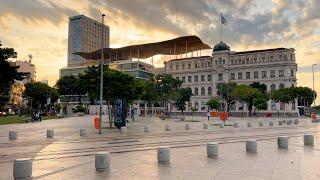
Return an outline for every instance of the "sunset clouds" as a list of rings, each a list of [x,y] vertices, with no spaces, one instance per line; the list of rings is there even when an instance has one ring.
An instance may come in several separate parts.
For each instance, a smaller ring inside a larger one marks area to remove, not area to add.
[[[106,14],[106,24],[110,26],[111,47],[116,47],[139,43],[159,41],[168,39],[183,35],[197,35],[206,43],[212,46],[220,40],[220,26],[218,20],[219,15],[221,11],[228,21],[228,25],[225,29],[223,35],[224,41],[229,44],[232,50],[237,51],[277,47],[291,47],[296,49],[296,57],[299,68],[298,84],[312,87],[312,82],[310,66],[315,63],[320,64],[320,1],[316,0],[271,0],[267,1],[253,0],[0,0],[0,40],[4,46],[14,47],[18,53],[18,60],[27,60],[27,54],[33,54],[35,63],[37,67],[37,79],[47,78],[52,85],[58,77],[59,69],[66,66],[67,58],[67,46],[68,16],[83,14],[99,21],[102,12]],[[320,91],[320,77],[318,72],[316,80],[318,93]],[[158,67],[163,65],[160,59],[156,62]],[[319,71],[320,65],[315,70]]]

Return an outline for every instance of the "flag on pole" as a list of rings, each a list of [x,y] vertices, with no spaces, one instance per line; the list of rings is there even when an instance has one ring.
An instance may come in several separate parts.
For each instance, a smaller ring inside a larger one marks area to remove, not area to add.
[[[221,12],[221,23],[225,25],[227,25],[227,21],[222,14]]]

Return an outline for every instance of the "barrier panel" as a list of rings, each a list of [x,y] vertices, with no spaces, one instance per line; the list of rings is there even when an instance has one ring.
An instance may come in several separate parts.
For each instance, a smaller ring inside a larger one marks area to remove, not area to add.
[[[99,117],[96,115],[94,118],[94,123],[95,129],[99,129]]]
[[[228,112],[221,112],[219,113],[220,115],[220,120],[224,121],[227,120],[228,120]]]

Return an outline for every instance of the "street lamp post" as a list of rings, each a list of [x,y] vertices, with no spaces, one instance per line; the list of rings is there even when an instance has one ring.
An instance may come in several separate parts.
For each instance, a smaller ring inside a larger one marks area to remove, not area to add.
[[[101,57],[100,72],[101,70],[100,75],[100,104],[99,121],[99,134],[102,134],[102,126],[101,128],[102,120],[102,115],[103,99],[103,74],[104,58],[104,50],[103,52],[104,44],[104,20],[105,14],[102,14],[102,18],[101,35]]]
[[[313,80],[313,94],[314,104],[314,108],[316,106],[316,102],[314,101],[316,101],[315,96],[316,92],[315,94],[315,90],[314,77],[314,66],[318,65],[317,64],[313,64],[312,66]]]

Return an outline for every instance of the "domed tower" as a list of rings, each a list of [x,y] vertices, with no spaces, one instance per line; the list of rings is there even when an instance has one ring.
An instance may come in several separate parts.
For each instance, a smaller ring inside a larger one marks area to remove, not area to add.
[[[222,41],[219,42],[219,43],[215,45],[213,49],[213,53],[215,53],[217,51],[230,51],[230,48],[227,44]]]

